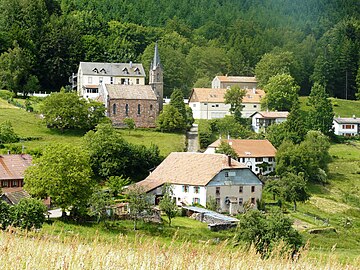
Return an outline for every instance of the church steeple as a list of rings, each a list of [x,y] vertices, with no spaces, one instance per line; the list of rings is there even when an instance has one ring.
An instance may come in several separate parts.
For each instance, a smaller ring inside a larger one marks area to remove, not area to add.
[[[158,47],[157,41],[155,44],[153,61],[151,62],[149,76],[149,86],[150,84],[158,97],[159,109],[162,110],[163,106],[163,69],[160,60],[160,59]]]

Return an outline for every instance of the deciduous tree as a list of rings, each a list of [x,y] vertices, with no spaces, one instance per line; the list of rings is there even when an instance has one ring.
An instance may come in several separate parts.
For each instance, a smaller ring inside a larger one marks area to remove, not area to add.
[[[162,188],[162,192],[163,196],[159,204],[160,209],[165,213],[168,219],[169,226],[171,226],[172,217],[173,219],[176,215],[178,211],[178,207],[177,207],[175,202],[173,198],[173,193],[172,188],[170,184],[164,184]]]
[[[47,209],[43,202],[39,200],[32,198],[24,198],[16,205],[11,207],[11,211],[12,221],[14,226],[19,227],[23,229],[29,230],[33,228],[37,229],[41,228],[45,220],[45,214]]]
[[[241,121],[241,113],[243,105],[242,104],[243,97],[245,96],[247,90],[241,89],[237,86],[234,86],[229,89],[225,92],[224,98],[225,104],[230,104],[230,112],[234,115],[235,119],[239,122]]]

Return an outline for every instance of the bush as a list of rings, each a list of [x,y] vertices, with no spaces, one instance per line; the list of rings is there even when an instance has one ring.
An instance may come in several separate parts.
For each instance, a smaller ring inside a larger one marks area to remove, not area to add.
[[[40,201],[36,199],[30,198],[25,198],[20,200],[20,202],[16,205],[11,207],[11,214],[14,226],[23,228],[27,230],[34,228],[38,229],[41,228],[45,220],[45,213],[47,209],[45,205]]]
[[[12,92],[5,90],[0,90],[0,98],[5,99],[3,100],[8,100],[14,98],[15,94]]]
[[[199,123],[198,128],[199,140],[200,148],[203,149],[204,149],[214,141],[215,141],[215,138],[213,138],[213,130],[212,130],[210,121],[204,120],[200,120]]]

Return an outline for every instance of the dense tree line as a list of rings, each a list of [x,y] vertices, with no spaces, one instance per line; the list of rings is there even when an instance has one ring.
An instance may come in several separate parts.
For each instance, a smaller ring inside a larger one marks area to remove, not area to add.
[[[186,96],[192,86],[209,86],[212,77],[217,74],[246,75],[258,75],[262,78],[261,68],[255,68],[260,60],[271,64],[284,63],[278,70],[290,74],[301,88],[301,94],[308,94],[314,80],[325,86],[328,94],[336,97],[353,99],[359,88],[360,8],[356,0],[343,1],[339,0],[324,1],[312,0],[297,2],[289,0],[250,1],[246,0],[204,0],[193,2],[188,1],[142,0],[137,1],[119,0],[16,0],[12,1],[0,0],[0,63],[3,68],[0,73],[0,86],[7,89],[26,93],[38,89],[55,91],[68,84],[69,76],[76,71],[80,61],[91,61],[142,62],[147,70],[152,56],[154,42],[158,40],[162,60],[164,67],[164,95],[169,96],[175,88],[181,89]]]

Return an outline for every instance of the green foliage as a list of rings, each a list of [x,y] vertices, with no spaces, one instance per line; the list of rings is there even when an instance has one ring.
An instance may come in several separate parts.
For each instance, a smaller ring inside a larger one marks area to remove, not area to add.
[[[135,123],[134,119],[130,118],[125,118],[127,119],[123,119],[125,120],[123,121],[125,125],[126,125],[129,130],[129,134],[130,132],[130,131],[135,129]]]
[[[193,112],[191,108],[192,107],[186,106],[186,127],[188,131],[192,126],[195,121],[193,117]]]
[[[292,108],[293,104],[297,101],[298,97],[299,86],[295,84],[294,79],[290,75],[286,74],[279,74],[269,78],[268,83],[264,87],[266,94],[265,98],[262,99],[262,107],[266,109],[273,110],[284,111],[288,111]]]
[[[304,112],[300,110],[300,105],[298,100],[295,100],[291,108],[291,110],[284,124],[285,134],[285,139],[290,140],[294,143],[297,144],[304,140],[304,138],[308,130],[306,129],[306,125],[303,123],[306,123],[306,116]]]
[[[216,198],[215,198],[211,196],[208,199],[207,197],[206,204],[206,208],[212,211],[217,211],[219,206],[217,205]]]
[[[127,193],[130,212],[130,214],[134,222],[134,230],[136,230],[136,225],[138,220],[143,218],[144,216],[150,212],[151,212],[150,205],[151,207],[150,200],[151,200],[150,195],[149,195],[139,186],[132,186],[128,191]]]
[[[203,149],[204,149],[213,142],[215,141],[215,138],[213,136],[213,131],[209,121],[205,120],[200,120],[198,126],[198,131],[200,148]]]
[[[162,192],[163,196],[161,200],[160,201],[159,206],[161,211],[165,212],[166,215],[168,219],[169,226],[171,226],[171,221],[176,215],[178,211],[178,208],[173,198],[173,193],[172,188],[170,184],[164,184],[162,188]]]
[[[90,131],[84,135],[84,144],[90,155],[90,165],[95,175],[98,179],[105,178],[112,176],[119,176],[130,177],[133,179],[144,179],[148,174],[148,170],[158,165],[161,161],[159,149],[156,145],[152,145],[148,148],[142,145],[134,145],[126,142],[110,124],[101,124],[97,126],[95,131]]]
[[[12,223],[11,216],[10,207],[5,201],[1,200],[0,201],[0,229],[4,230]],[[1,194],[1,189],[0,192]]]
[[[324,135],[329,135],[333,133],[332,129],[332,125],[334,116],[334,114],[331,102],[328,98],[328,94],[326,92],[324,87],[317,83],[315,83],[311,90],[311,92],[308,100],[308,104],[311,108],[308,115],[308,126],[310,130],[317,130],[321,131]]]
[[[16,227],[19,227],[23,229],[29,230],[33,228],[37,229],[41,228],[45,220],[45,213],[47,210],[46,206],[39,200],[31,198],[24,198],[16,205],[11,207],[12,224]]]
[[[185,123],[187,117],[185,105],[184,100],[183,92],[179,89],[174,89],[170,97],[170,105],[177,109],[179,113],[183,116]]]
[[[272,144],[275,148],[279,148],[280,146],[284,141],[286,137],[286,127],[285,122],[284,122],[277,124],[273,124],[269,126],[266,130],[266,132],[265,136]]]
[[[66,129],[92,129],[105,118],[105,107],[100,103],[93,101],[88,102],[84,99],[79,97],[76,93],[66,93],[62,91],[58,93],[53,93],[47,97],[44,100],[40,110],[44,117],[46,123],[48,127],[58,129],[62,131]]]
[[[91,178],[92,173],[90,165],[90,158],[88,152],[81,148],[76,146],[72,146],[65,144],[55,144],[45,149],[42,156],[33,161],[34,165],[29,167],[25,173],[24,182],[26,183],[24,188],[32,195],[42,199],[50,196],[54,204],[55,204],[63,210],[68,210],[71,206],[73,210],[85,207],[92,193],[95,183]]]
[[[129,178],[125,178],[122,176],[110,176],[106,183],[107,186],[110,190],[114,197],[118,196],[119,194],[123,189],[123,188],[131,183],[131,181]]]
[[[183,116],[178,110],[178,109],[171,105],[168,105],[164,106],[163,110],[160,114],[157,119],[157,128],[163,132],[169,132],[184,131],[186,127],[186,122]]]
[[[240,219],[237,232],[237,239],[245,242],[249,244],[253,244],[258,252],[265,256],[270,254],[273,249],[282,242],[286,244],[293,250],[298,250],[302,244],[302,237],[292,226],[292,221],[279,211],[274,211],[268,214],[264,214],[257,210],[249,210]]]
[[[100,190],[96,190],[91,196],[89,200],[89,204],[88,211],[89,215],[92,216],[96,217],[97,223],[98,223],[102,220],[107,216],[106,209],[110,206],[112,202],[111,198],[109,194]]]
[[[231,146],[230,144],[225,141],[221,141],[221,142],[219,146],[216,150],[216,153],[220,153],[225,154],[232,157],[233,159],[237,160],[237,155],[235,151]]]
[[[232,138],[242,138],[244,139],[250,137],[252,133],[250,130],[236,120],[234,116],[225,116],[224,118],[218,119],[217,119],[213,121],[214,127],[219,134],[224,137],[230,136]]]
[[[0,124],[0,144],[19,142],[19,137],[14,131],[12,125],[10,121],[5,121]]]
[[[243,105],[242,102],[243,97],[246,95],[246,90],[242,89],[241,90],[239,86],[234,86],[227,90],[224,96],[225,105],[226,104],[230,104],[230,112],[234,115],[235,119],[239,122],[241,121],[241,113]]]

